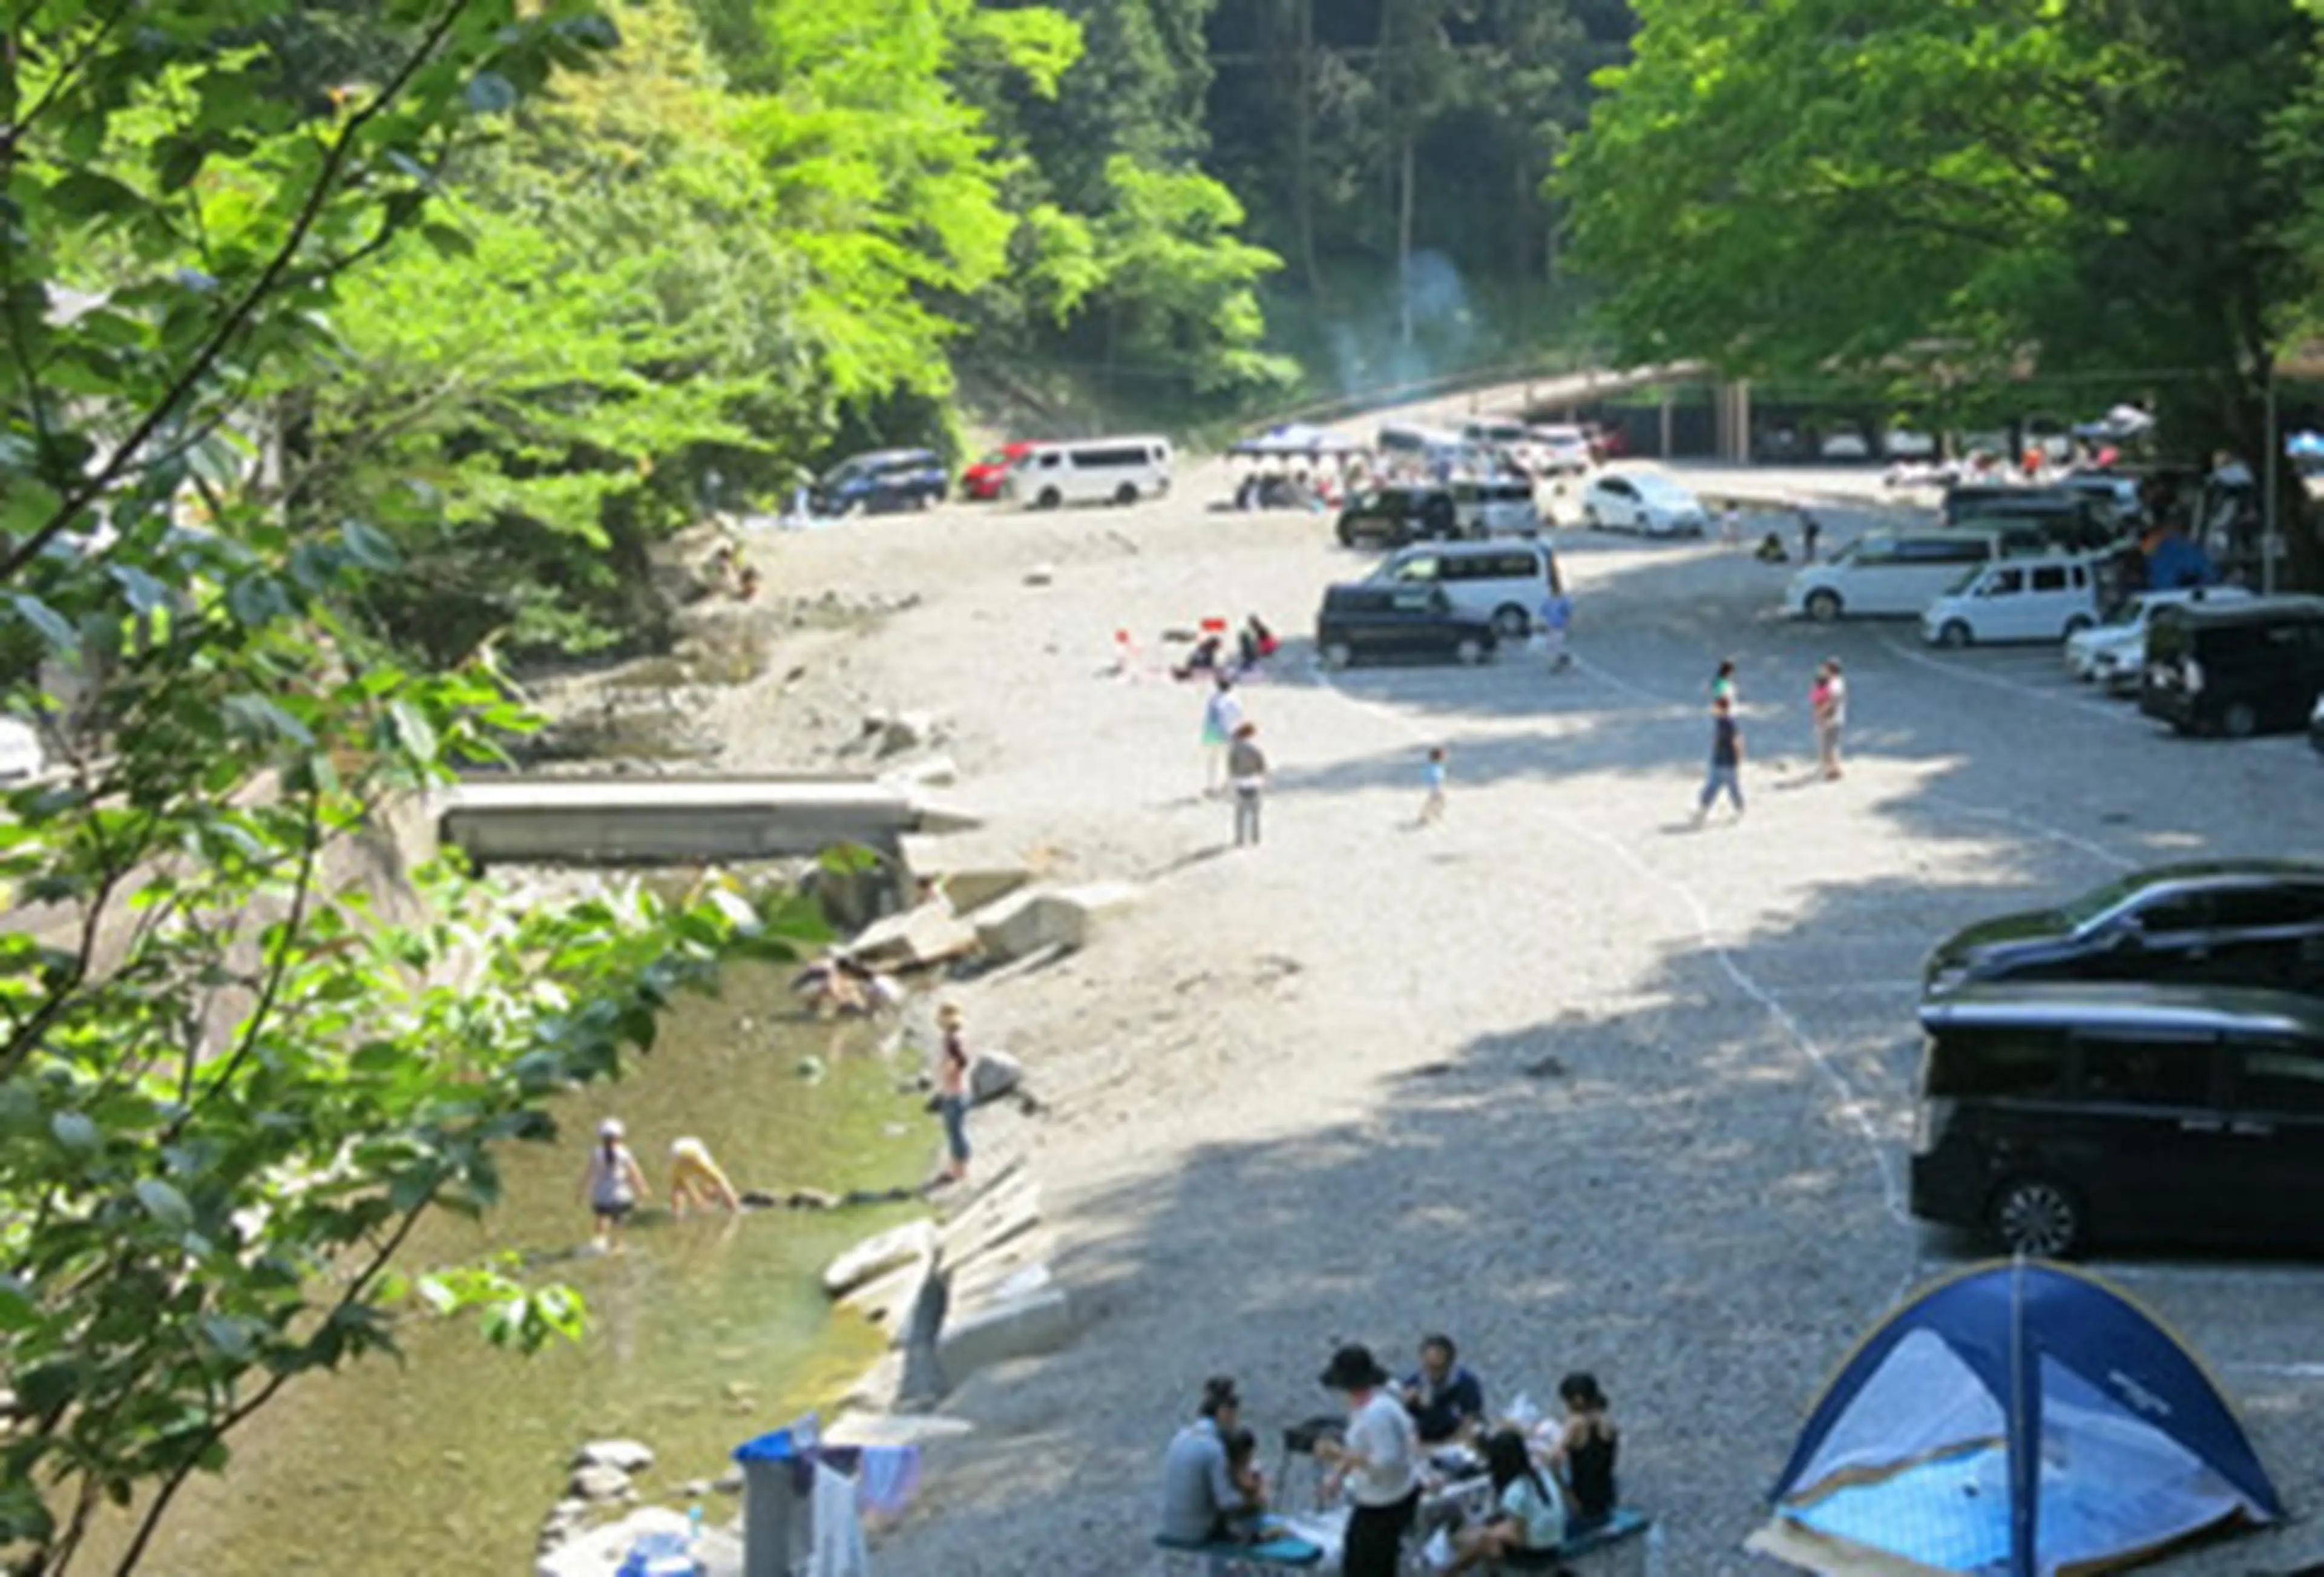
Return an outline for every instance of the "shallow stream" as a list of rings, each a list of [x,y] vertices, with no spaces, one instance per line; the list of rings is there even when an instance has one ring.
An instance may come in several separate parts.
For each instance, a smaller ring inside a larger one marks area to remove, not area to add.
[[[877,1031],[792,1022],[781,971],[755,965],[732,969],[722,998],[682,1001],[665,1018],[658,1048],[617,1084],[584,1093],[560,1106],[558,1145],[513,1147],[505,1162],[505,1203],[483,1224],[435,1221],[409,1262],[416,1267],[503,1248],[536,1258],[535,1276],[567,1279],[588,1298],[592,1327],[586,1341],[526,1359],[488,1348],[472,1324],[417,1322],[405,1339],[406,1360],[369,1360],[345,1374],[301,1382],[237,1436],[227,1477],[189,1484],[144,1570],[205,1576],[508,1577],[531,1570],[535,1537],[578,1443],[610,1435],[644,1440],[659,1459],[639,1480],[643,1498],[679,1505],[682,1482],[718,1477],[733,1445],[840,1393],[884,1346],[880,1332],[833,1311],[817,1281],[823,1265],[856,1240],[915,1213],[909,1204],[816,1212],[773,1210],[674,1221],[666,1213],[669,1141],[687,1133],[705,1139],[740,1188],[880,1189],[919,1180],[933,1156],[935,1124],[894,1084],[912,1065],[879,1056]],[[584,1254],[591,1225],[576,1181],[597,1120],[621,1115],[655,1194],[614,1255]],[[736,1514],[734,1501],[714,1496],[709,1515],[721,1522]],[[820,1076],[801,1076],[807,1057],[823,1065]]]

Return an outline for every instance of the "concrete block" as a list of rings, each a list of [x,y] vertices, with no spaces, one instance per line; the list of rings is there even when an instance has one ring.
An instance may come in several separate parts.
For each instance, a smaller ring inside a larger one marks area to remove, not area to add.
[[[908,1318],[921,1297],[923,1286],[936,1271],[936,1259],[933,1253],[917,1256],[899,1267],[876,1276],[854,1286],[841,1298],[841,1305],[889,1332],[893,1339],[900,1341],[908,1324]]]
[[[988,956],[1002,960],[1019,958],[1052,946],[1076,949],[1085,946],[1103,917],[1134,901],[1139,890],[1132,884],[1108,882],[1065,888],[1041,886],[1021,889],[972,915],[981,946]]]
[[[1045,1267],[1056,1248],[1054,1234],[1044,1229],[1028,1231],[963,1262],[946,1268],[946,1284],[951,1296],[964,1305],[996,1301],[1001,1288],[1021,1272],[1034,1267]]]
[[[867,927],[850,943],[846,951],[859,961],[874,969],[924,966],[972,954],[980,945],[977,929],[956,916],[949,905],[938,899],[884,918]]]
[[[895,1415],[844,1410],[822,1432],[825,1443],[834,1445],[860,1446],[898,1446],[924,1444],[933,1441],[956,1439],[973,1433],[973,1425],[966,1420],[936,1415]]]
[[[957,1217],[937,1229],[937,1251],[942,1266],[948,1269],[966,1264],[1034,1229],[1043,1219],[1040,1192],[1028,1179],[1019,1179],[976,1202]]]
[[[936,1224],[925,1219],[906,1223],[872,1237],[836,1257],[824,1271],[823,1283],[828,1294],[836,1298],[880,1276],[935,1254],[938,1241]]]
[[[948,1383],[955,1386],[978,1370],[1005,1360],[1055,1351],[1071,1341],[1074,1328],[1070,1301],[1061,1289],[1050,1287],[1014,1301],[954,1312],[937,1342],[937,1360]]]

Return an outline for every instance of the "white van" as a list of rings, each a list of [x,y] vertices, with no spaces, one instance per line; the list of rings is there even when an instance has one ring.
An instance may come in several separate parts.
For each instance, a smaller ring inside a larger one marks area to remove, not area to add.
[[[1169,440],[1158,437],[1137,436],[1035,445],[1010,469],[1002,486],[1003,497],[1019,505],[1050,510],[1067,503],[1110,502],[1124,505],[1167,493],[1171,484],[1173,455]]]
[[[1473,539],[1538,535],[1544,526],[1533,483],[1527,479],[1505,477],[1484,481],[1458,481],[1452,485],[1457,527],[1462,534]]]
[[[1416,544],[1402,549],[1381,563],[1368,578],[1378,583],[1441,585],[1455,610],[1492,622],[1499,637],[1511,640],[1524,639],[1532,630],[1536,615],[1551,595],[1562,586],[1554,553],[1539,541],[1517,540]]]
[[[1958,648],[1976,643],[2056,641],[2070,638],[2097,622],[2098,564],[2089,558],[2000,559],[1969,572],[1954,586],[1931,602],[1921,615],[1923,639],[1929,643]]]
[[[1794,576],[1786,590],[1786,613],[1826,622],[1849,615],[1916,616],[1934,596],[1943,594],[1969,571],[2004,556],[2003,532],[1939,529],[1909,532],[1871,531],[1843,547],[1829,560],[1806,566]]]
[[[1530,433],[1525,422],[1513,419],[1480,418],[1471,419],[1463,424],[1461,436],[1468,445],[1494,450],[1506,451],[1527,441]]]

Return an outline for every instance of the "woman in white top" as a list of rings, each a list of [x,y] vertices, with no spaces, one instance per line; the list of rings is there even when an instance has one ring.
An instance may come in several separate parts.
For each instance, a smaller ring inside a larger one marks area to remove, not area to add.
[[[1324,1387],[1346,1394],[1351,1417],[1344,1442],[1319,1441],[1315,1453],[1333,1468],[1325,1482],[1326,1496],[1336,1495],[1344,1482],[1354,1503],[1345,1536],[1342,1569],[1344,1577],[1397,1577],[1403,1539],[1414,1521],[1420,1496],[1418,1471],[1420,1446],[1409,1412],[1388,1388],[1389,1378],[1365,1346],[1352,1345],[1339,1348],[1320,1380]]]
[[[1517,1550],[1553,1550],[1563,1542],[1565,1520],[1563,1500],[1535,1466],[1525,1436],[1513,1430],[1502,1430],[1488,1437],[1483,1450],[1494,1492],[1494,1510],[1481,1526],[1462,1531],[1456,1538],[1456,1559],[1450,1571],[1464,1571],[1500,1560]]]
[[[650,1194],[642,1170],[623,1140],[625,1130],[619,1119],[607,1118],[599,1125],[597,1144],[592,1150],[581,1182],[595,1220],[595,1240],[601,1248],[610,1247],[624,1218]]]

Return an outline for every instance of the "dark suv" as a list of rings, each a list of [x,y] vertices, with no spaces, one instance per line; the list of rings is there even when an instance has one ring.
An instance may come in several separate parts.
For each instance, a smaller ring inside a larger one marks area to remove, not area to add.
[[[2126,877],[2056,908],[2006,915],[1967,927],[1936,947],[1923,969],[1923,990],[1932,997],[1974,982],[2015,980],[2117,981],[2255,986],[2324,994],[2324,866],[2254,860],[2162,866]]]
[[[2324,597],[2277,596],[2159,608],[2149,623],[2140,696],[2140,709],[2183,733],[2219,733],[2233,737],[2304,727],[2319,691],[2324,691]]]
[[[894,449],[865,453],[850,457],[825,475],[813,487],[811,501],[818,513],[842,515],[853,512],[879,513],[927,506],[945,498],[949,482],[944,463],[934,452],[924,449]]]
[[[1447,488],[1418,486],[1390,486],[1363,493],[1342,509],[1336,530],[1342,545],[1352,547],[1366,540],[1380,540],[1390,546],[1402,546],[1420,538],[1452,539],[1459,534],[1458,512],[1452,493]]]
[[[2058,1258],[2099,1240],[2137,1237],[2191,1244],[2266,1241],[2324,1243],[2324,1004],[2306,996],[2228,988],[2110,984],[1975,985],[1922,1008],[1925,1043],[1910,1187],[1911,1213],[1928,1221],[1979,1230],[2014,1253]]]
[[[1492,655],[1497,641],[1492,622],[1456,611],[1441,586],[1368,582],[1328,587],[1316,622],[1317,652],[1327,668],[1342,669],[1359,660],[1448,657],[1464,664],[1477,664]]]

